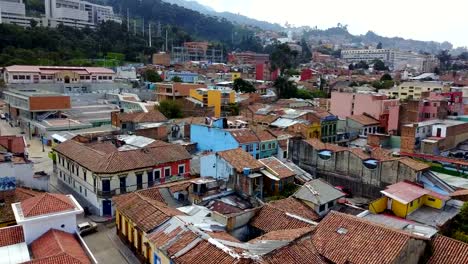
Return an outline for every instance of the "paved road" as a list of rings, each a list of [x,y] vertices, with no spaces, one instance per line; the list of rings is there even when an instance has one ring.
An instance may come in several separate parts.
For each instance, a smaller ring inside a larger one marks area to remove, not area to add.
[[[88,235],[83,238],[93,254],[100,264],[114,264],[127,263],[131,264],[139,262],[127,246],[121,242],[115,233],[115,227],[113,226],[108,227],[104,224],[98,224],[98,232]],[[39,138],[35,138],[29,139],[26,135],[25,137],[26,141],[29,146],[28,148],[30,161],[34,162],[34,171],[44,171],[50,175],[49,188],[49,192],[58,193],[67,193],[67,191],[61,189],[57,183],[57,177],[53,172],[53,165],[52,161],[48,156],[48,154],[51,149],[44,145],[44,150]],[[9,123],[4,120],[0,120],[0,135],[21,135],[19,128],[10,126]],[[87,221],[91,221],[90,219],[83,216],[77,216],[77,223],[81,223]]]

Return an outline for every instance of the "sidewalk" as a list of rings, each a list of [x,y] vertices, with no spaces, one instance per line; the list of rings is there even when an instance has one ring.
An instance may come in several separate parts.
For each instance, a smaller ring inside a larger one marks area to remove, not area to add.
[[[117,235],[116,232],[116,228],[114,227],[115,228],[111,228],[107,231],[107,235],[114,245],[119,251],[122,256],[126,259],[128,263],[140,263],[139,259],[135,256],[128,246],[123,243]]]

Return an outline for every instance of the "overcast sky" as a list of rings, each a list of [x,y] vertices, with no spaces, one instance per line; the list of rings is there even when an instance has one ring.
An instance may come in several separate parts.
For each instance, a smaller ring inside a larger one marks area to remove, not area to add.
[[[449,41],[456,46],[468,46],[468,1],[464,0],[353,0],[253,0],[196,0],[199,2],[213,8],[217,11],[226,11],[242,14],[254,18],[284,25],[286,21],[295,26],[317,26],[322,29],[334,26],[338,23],[347,24],[350,32],[354,34],[365,34],[369,29],[381,35],[390,37],[397,36],[419,40]]]

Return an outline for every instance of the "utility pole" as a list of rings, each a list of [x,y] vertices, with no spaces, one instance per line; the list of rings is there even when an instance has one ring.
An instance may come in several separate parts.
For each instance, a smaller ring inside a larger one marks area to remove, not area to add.
[[[166,28],[165,46],[165,51],[168,52],[168,31]]]
[[[161,22],[159,21],[158,20],[157,29],[156,35],[158,38],[161,37],[162,33],[161,32]]]
[[[142,32],[144,38],[145,35],[145,25],[144,16],[142,19]]]
[[[148,32],[149,36],[149,47],[152,47],[152,43],[151,28],[151,23],[148,24],[149,28]]]
[[[136,35],[136,20],[134,20],[134,35]]]
[[[130,29],[129,14],[129,8],[127,8],[127,31],[128,33]]]

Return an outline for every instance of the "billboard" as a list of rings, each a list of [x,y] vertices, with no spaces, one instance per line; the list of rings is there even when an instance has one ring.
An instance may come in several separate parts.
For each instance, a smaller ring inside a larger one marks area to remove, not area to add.
[[[0,191],[14,190],[16,187],[16,181],[15,177],[1,177],[0,180]]]

